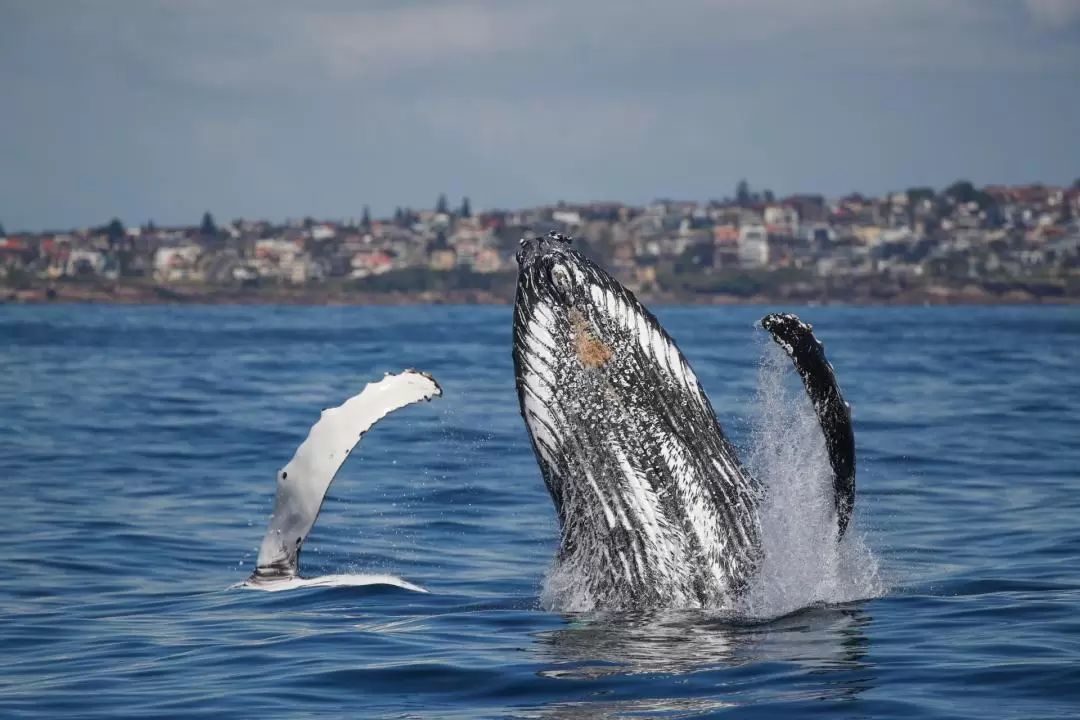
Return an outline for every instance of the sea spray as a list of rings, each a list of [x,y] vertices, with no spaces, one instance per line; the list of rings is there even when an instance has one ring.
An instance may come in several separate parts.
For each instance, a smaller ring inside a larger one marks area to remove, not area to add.
[[[880,596],[886,590],[877,559],[863,540],[858,523],[854,521],[840,544],[836,540],[837,530],[831,468],[821,427],[789,358],[779,346],[762,337],[763,352],[758,371],[758,386],[750,420],[751,430],[743,456],[749,469],[765,487],[765,499],[760,508],[762,555],[760,565],[748,591],[736,607],[696,608],[716,611],[739,620],[761,621],[779,617],[813,605],[843,603]],[[565,612],[590,612],[602,608],[603,601],[587,593],[583,579],[592,568],[555,561],[542,581],[540,607]],[[855,519],[861,517],[865,509],[857,500]],[[695,609],[691,604],[667,610]]]
[[[762,526],[762,558],[760,567],[740,612],[751,618],[777,617],[814,604],[840,603],[877,596],[885,591],[877,560],[855,526],[849,530],[841,544],[836,542],[837,525],[832,494],[831,470],[823,435],[813,409],[784,351],[773,343],[763,340],[764,350],[758,373],[758,385],[747,457],[749,467],[765,487],[766,497],[760,511]]]

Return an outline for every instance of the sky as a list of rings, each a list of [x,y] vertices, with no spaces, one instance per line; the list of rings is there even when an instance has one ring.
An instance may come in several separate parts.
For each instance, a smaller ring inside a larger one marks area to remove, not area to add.
[[[778,193],[877,193],[918,185],[942,186],[962,177],[976,183],[1068,183],[1080,176],[1080,0],[463,0],[456,2],[381,0],[279,2],[275,0],[0,0],[0,224],[10,232],[89,226],[119,216],[125,223],[196,224],[205,210],[218,218],[358,218],[366,204],[379,217],[399,206],[432,207],[441,192],[454,204],[467,195],[475,209],[608,200],[639,203],[662,197],[700,201],[732,195],[740,178]]]

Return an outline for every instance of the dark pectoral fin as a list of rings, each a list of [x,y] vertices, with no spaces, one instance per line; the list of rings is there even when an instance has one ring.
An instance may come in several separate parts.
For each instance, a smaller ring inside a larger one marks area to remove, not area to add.
[[[832,470],[838,526],[838,538],[842,538],[849,524],[855,501],[855,445],[850,410],[837,383],[833,368],[825,357],[824,347],[814,336],[810,325],[802,322],[795,314],[768,314],[760,323],[792,359],[812,402],[825,439]]]

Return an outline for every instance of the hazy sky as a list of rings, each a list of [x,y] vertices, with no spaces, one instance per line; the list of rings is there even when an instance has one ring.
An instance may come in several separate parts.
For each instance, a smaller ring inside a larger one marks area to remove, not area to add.
[[[196,222],[207,208],[218,218],[357,217],[366,203],[379,215],[401,205],[430,208],[441,191],[454,202],[468,194],[476,208],[515,207],[556,201],[698,199],[731,195],[740,176],[775,193],[873,191],[953,181],[1067,183],[1080,175],[1080,0],[504,0],[445,2],[410,0],[326,2],[0,0],[0,221],[9,231],[87,225],[118,215],[126,222]]]

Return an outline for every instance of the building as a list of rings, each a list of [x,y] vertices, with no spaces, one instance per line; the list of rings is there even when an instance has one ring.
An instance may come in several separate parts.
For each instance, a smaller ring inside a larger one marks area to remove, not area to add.
[[[749,267],[763,267],[767,265],[769,260],[769,247],[767,229],[761,225],[743,225],[739,231],[739,256],[740,264]]]

